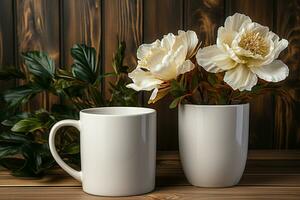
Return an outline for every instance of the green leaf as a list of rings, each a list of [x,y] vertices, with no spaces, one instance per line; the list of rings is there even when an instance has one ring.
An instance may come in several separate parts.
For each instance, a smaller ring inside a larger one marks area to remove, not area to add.
[[[120,42],[118,45],[117,52],[114,54],[113,59],[113,63],[112,63],[114,70],[116,74],[125,73],[127,73],[128,69],[128,67],[127,66],[123,66],[123,61],[125,56],[125,52],[126,46],[125,42]]]
[[[89,99],[93,100],[94,104],[97,106],[101,106],[105,105],[105,98],[104,100],[101,94],[99,89],[91,86],[89,87],[88,88],[88,93],[90,94],[90,98]]]
[[[40,110],[36,110],[34,114],[34,117],[38,119],[42,122],[46,123],[50,121],[54,120],[54,118],[47,110],[43,109],[38,109]]]
[[[20,152],[20,149],[17,148],[13,146],[0,146],[0,159],[3,159],[4,157],[11,156],[17,154],[21,153]]]
[[[4,143],[0,141],[0,165],[12,171],[13,176],[32,177],[37,177],[42,175],[45,170],[51,168],[55,163],[49,149],[48,143],[41,144],[35,143],[29,140],[29,142],[20,143],[5,145],[1,144]]]
[[[114,84],[110,83],[110,87],[111,97],[110,106],[137,106],[138,104],[138,96],[136,91],[130,88],[128,88],[125,86],[129,83],[127,81],[123,79],[119,79],[119,81],[118,82]]]
[[[23,163],[19,163],[18,166],[13,169],[11,169],[13,174],[13,175],[17,176],[28,177],[37,177],[42,175],[45,170],[53,166],[55,162],[54,161],[50,153],[48,144],[46,144],[28,143],[21,146],[20,147],[24,161]]]
[[[171,103],[169,106],[170,109],[176,108],[179,104],[181,100],[181,98],[179,97],[177,98],[175,98]]]
[[[13,66],[3,66],[1,67],[0,68],[0,79],[2,80],[19,79],[23,79],[25,78],[25,74],[24,73],[20,71],[21,70]]]
[[[74,76],[75,77],[83,81],[88,82],[92,84],[96,81],[98,73],[98,66],[96,62],[96,50],[83,44],[76,45],[75,44],[71,50],[71,54],[74,60],[74,63],[72,67],[72,72]]]
[[[70,80],[60,79],[56,81],[55,82],[53,85],[58,94],[63,93],[61,92],[68,90],[66,89],[75,88],[75,90],[79,89],[80,88],[82,89],[88,85],[82,83],[81,81],[77,80]]]
[[[191,88],[193,89],[197,87],[198,87],[199,81],[198,74],[197,73],[192,76],[191,84]]]
[[[213,74],[209,73],[207,79],[209,83],[213,86],[217,83],[217,79],[215,75],[216,74]]]
[[[54,104],[51,109],[52,114],[58,119],[56,120],[71,119],[79,119],[79,111],[72,105],[66,105],[58,104]]]
[[[30,137],[29,139],[26,135],[22,135],[10,132],[2,132],[0,135],[0,142],[5,142],[6,144],[10,143],[19,144],[30,143]]]
[[[36,130],[41,129],[43,128],[43,124],[39,119],[35,118],[26,118],[28,119],[24,119],[18,122],[12,127],[11,131],[16,132],[24,132],[24,133],[28,132],[32,132]]]
[[[5,157],[1,159],[0,160],[0,166],[2,166],[7,169],[12,171],[12,174],[15,175],[14,172],[15,171],[19,169],[24,166],[25,161],[24,159],[19,157],[17,158],[18,157],[14,157],[8,156],[10,157]]]
[[[221,93],[220,97],[219,98],[218,103],[219,105],[223,105],[227,104],[228,98],[227,99],[228,95],[225,95]]]
[[[18,106],[25,103],[36,94],[42,91],[43,90],[35,85],[22,85],[24,86],[19,86],[13,89],[12,89],[5,91],[4,96],[3,94],[4,99],[8,104],[9,106],[13,107]]]
[[[127,75],[128,67],[123,65],[125,53],[125,43],[120,43],[113,62],[118,72],[109,73],[102,76],[99,75],[99,69],[96,52],[94,48],[83,45],[76,45],[72,48],[71,53],[74,59],[74,63],[71,70],[65,69],[55,69],[54,62],[49,58],[47,54],[40,52],[29,52],[23,54],[30,78],[25,85],[16,87],[3,93],[2,97],[8,105],[8,109],[4,109],[0,112],[2,125],[6,126],[0,134],[0,165],[5,167],[11,171],[14,176],[27,176],[34,177],[43,175],[44,171],[52,167],[55,163],[50,153],[48,144],[49,130],[56,121],[68,118],[71,119],[78,119],[78,111],[82,108],[94,106],[121,105],[120,106],[138,106],[138,97],[137,92],[126,87],[129,81]],[[72,128],[62,128],[56,138],[57,142],[57,148],[64,160],[68,163],[79,166],[80,162],[78,129]],[[62,97],[63,102],[68,105],[53,105],[50,111],[38,108],[28,113],[18,113],[22,108],[22,104],[29,103],[36,94],[45,91],[50,92],[55,95]],[[111,85],[112,98],[106,100],[101,93],[101,83],[102,79],[110,76],[116,76],[116,82]],[[25,75],[13,68],[9,69],[3,68],[3,78],[20,78]]]
[[[73,76],[72,72],[70,72],[66,70],[61,69],[57,69],[56,72],[56,74],[55,74],[57,78],[59,78],[67,80],[75,80],[77,79]]]
[[[53,60],[45,53],[37,51],[31,51],[22,54],[24,59],[25,59],[25,63],[28,68],[29,72],[36,76],[40,77],[44,79],[50,79],[54,77],[55,71],[55,64]]]
[[[104,74],[99,76],[100,78],[100,79],[108,77],[114,77],[118,75],[114,72],[109,72],[111,73],[104,73]]]
[[[252,89],[251,92],[255,93],[258,92],[265,87],[265,85],[259,84],[255,85]]]
[[[70,154],[78,154],[80,150],[80,145],[78,144],[73,143],[73,144],[68,145],[64,150],[65,153]]]
[[[184,95],[185,93],[185,88],[179,83],[175,80],[174,79],[171,83],[171,88],[170,93],[175,97],[179,97]]]
[[[12,116],[11,116],[8,118],[7,118],[3,121],[0,123],[4,126],[10,126],[10,127],[12,126],[19,121],[23,119],[28,118],[30,114],[26,112],[21,112],[23,113],[17,113]]]

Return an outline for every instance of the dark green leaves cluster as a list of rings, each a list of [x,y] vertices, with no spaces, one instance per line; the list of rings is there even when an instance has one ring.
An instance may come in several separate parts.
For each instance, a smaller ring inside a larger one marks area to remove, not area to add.
[[[25,61],[25,64],[28,68],[31,74],[37,77],[46,79],[48,80],[54,77],[55,71],[55,65],[53,60],[45,53],[36,51],[34,51],[25,53],[22,54]]]
[[[25,74],[20,71],[22,70],[15,68],[17,67],[11,66],[7,66],[5,67],[1,67],[0,70],[0,80],[8,80],[17,78],[18,79],[23,79],[25,78]]]
[[[39,85],[35,84],[26,84],[28,85],[24,85],[13,88],[8,90],[3,93],[3,97],[9,108],[17,108],[21,105],[26,103],[33,97],[38,93],[42,92],[43,90]]]
[[[96,59],[96,51],[94,48],[86,46],[87,45],[74,45],[74,46],[71,50],[71,54],[74,60],[74,63],[72,67],[72,72],[74,77],[78,79],[86,82],[92,84],[94,84],[97,79],[99,75],[99,68]]]
[[[174,98],[174,99],[168,107],[172,109],[177,107],[184,97],[186,93],[186,86],[183,82],[183,81],[178,82],[175,80],[174,79],[171,83],[171,88],[170,92],[171,94]],[[182,75],[182,79],[184,78]]]
[[[74,45],[71,50],[71,54],[73,58],[73,65],[69,68],[57,68],[54,61],[49,57],[47,53],[36,51],[27,52],[22,54],[26,69],[22,70],[12,67],[4,67],[0,68],[0,79],[4,80],[15,79],[22,79],[23,84],[5,91],[1,95],[1,103],[4,108],[0,112],[1,127],[0,140],[0,165],[12,171],[15,176],[41,176],[44,172],[55,164],[49,150],[48,141],[49,132],[54,123],[63,119],[78,119],[78,114],[81,109],[92,107],[109,106],[137,106],[137,93],[131,89],[125,87],[129,82],[127,75],[129,67],[123,65],[125,53],[125,43],[119,43],[112,64],[114,71],[104,75],[100,75],[99,57],[95,49],[83,44]],[[56,142],[58,151],[65,161],[78,167],[80,162],[79,149],[79,142],[78,131],[73,128],[62,128],[56,138]],[[36,95],[49,95],[55,96],[59,99],[59,103],[49,106],[42,106],[36,109],[31,109],[25,112],[23,108],[29,108]],[[105,97],[102,84],[107,76],[111,81],[109,90],[112,95]]]
[[[134,106],[138,105],[138,97],[137,92],[131,89],[126,87],[126,86],[130,81],[128,78],[128,73],[129,67],[124,65],[123,63],[125,55],[125,50],[126,46],[124,42],[121,42],[118,47],[118,49],[114,56],[113,63],[114,72],[116,77],[116,81],[114,83],[110,83],[110,88],[111,98],[110,105],[117,106]]]
[[[43,174],[44,170],[49,168],[54,165],[54,161],[49,151],[49,148],[47,143],[48,135],[46,134],[55,120],[48,112],[43,110],[39,110],[32,114],[23,112],[24,113],[17,114],[6,120],[2,122],[3,127],[0,136],[0,165],[1,165],[12,171],[13,175],[20,176],[39,176]]]
[[[298,85],[294,83],[285,81],[284,86],[280,83],[270,83],[260,80],[257,85],[253,87],[251,91],[245,91],[233,90],[229,85],[224,82],[224,73],[210,73],[205,71],[202,67],[198,66],[198,68],[196,68],[192,71],[178,77],[177,80],[173,80],[170,84],[170,94],[172,95],[173,99],[169,107],[171,108],[175,108],[181,103],[195,104],[208,105],[223,105],[238,104],[249,103],[253,99],[258,96],[264,95],[268,93],[274,95],[276,95],[284,101],[287,105],[287,109],[291,109],[293,104],[293,98],[287,91],[292,88],[293,89],[299,89],[299,83]]]

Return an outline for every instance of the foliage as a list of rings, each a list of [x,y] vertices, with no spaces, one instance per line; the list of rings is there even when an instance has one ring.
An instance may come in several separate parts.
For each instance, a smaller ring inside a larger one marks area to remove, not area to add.
[[[127,75],[129,67],[123,65],[125,53],[125,42],[120,42],[112,63],[114,71],[103,75],[100,74],[100,67],[98,57],[95,49],[83,44],[74,45],[71,50],[71,54],[73,58],[73,64],[70,69],[65,69],[57,68],[53,59],[49,57],[47,53],[36,51],[27,52],[22,54],[24,59],[25,69],[21,70],[14,67],[2,67],[0,70],[0,80],[16,79],[21,80],[23,84],[5,91],[2,93],[1,98],[4,109],[1,110],[0,120],[2,121],[0,137],[0,165],[10,170],[14,176],[39,176],[43,175],[44,171],[56,165],[50,153],[48,143],[48,135],[51,128],[57,121],[64,119],[78,119],[78,112],[82,109],[91,107],[110,106],[137,106],[138,102],[137,93],[131,89],[125,87],[129,82]],[[66,162],[76,167],[79,167],[79,140],[77,131],[73,128],[62,128],[56,138],[57,150]],[[47,93],[60,99],[60,103],[45,107],[31,110],[26,112],[24,108],[32,103],[37,95],[46,95]],[[106,98],[103,83],[106,77],[112,77],[115,81],[110,83],[110,88],[111,96]]]
[[[119,44],[119,49],[116,53],[113,60],[114,75],[116,75],[116,81],[114,84],[110,83],[110,91],[111,95],[110,104],[115,106],[117,105],[121,106],[121,105],[125,106],[136,105],[138,104],[137,92],[125,86],[131,81],[128,77],[128,73],[129,67],[123,65],[123,61],[125,56],[125,47],[126,47],[124,42],[121,42],[120,46]]]
[[[234,90],[227,84],[223,81],[224,73],[210,73],[204,70],[202,67],[198,66],[198,67],[191,71],[178,77],[178,79],[171,82],[169,90],[174,100],[170,104],[169,108],[175,108],[181,103],[197,104],[208,105],[218,105],[239,104],[248,103],[253,99],[259,96],[264,95],[268,93],[271,94],[276,95],[281,98],[290,105],[292,105],[294,100],[292,96],[287,92],[289,89],[293,89],[300,88],[299,83],[285,81],[285,84],[279,83],[273,83],[267,82],[263,80],[259,80],[258,84],[253,87],[251,91],[244,91]]]

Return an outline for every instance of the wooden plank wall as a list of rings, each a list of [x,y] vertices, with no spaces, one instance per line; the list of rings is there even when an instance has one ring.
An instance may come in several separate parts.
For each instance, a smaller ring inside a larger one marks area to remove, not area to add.
[[[118,38],[126,41],[127,49],[125,64],[132,66],[136,66],[136,50],[140,44],[153,42],[169,32],[176,33],[180,29],[196,31],[204,45],[215,44],[217,28],[222,24],[227,16],[236,12],[244,13],[250,16],[253,20],[270,27],[270,29],[289,40],[290,46],[281,57],[290,67],[289,81],[299,81],[300,69],[300,0],[294,0],[283,1],[279,0],[148,0],[32,0],[0,0],[0,65],[15,65],[22,68],[21,52],[29,50],[40,50],[47,51],[55,60],[57,67],[69,67],[72,63],[70,56],[70,48],[77,43],[85,43],[96,48],[101,61],[103,73],[112,71],[111,62]],[[270,95],[260,97],[251,102],[250,148],[263,149],[288,149],[300,148],[300,92],[294,89],[288,91],[297,101],[292,109],[285,104],[280,98]],[[178,149],[177,128],[177,110],[168,110],[169,97],[154,105],[147,105],[149,94],[144,93],[142,101],[144,106],[149,106],[158,110],[158,150],[174,150]],[[35,108],[40,107],[49,108],[53,102],[59,101],[46,93],[36,98],[33,104],[28,107]],[[14,81],[5,83],[1,82],[1,90],[16,84]]]
[[[13,4],[11,0],[3,0],[1,1],[0,2],[0,52],[0,64],[3,65],[8,65],[10,66],[15,65],[15,44],[14,39],[15,35],[14,30],[14,19]],[[1,91],[15,85],[15,81],[11,81],[7,82],[3,81],[0,81],[1,89]]]
[[[40,50],[47,51],[50,56],[54,59],[56,65],[58,65],[60,60],[59,41],[59,0],[18,0],[13,3],[15,3],[15,8],[14,10],[16,19],[15,24],[16,37],[16,41],[17,63],[18,65],[22,65],[22,61],[20,55],[21,52],[32,50]],[[36,97],[34,103],[30,106],[33,110],[41,107],[50,108],[51,104],[59,100],[52,96],[52,97],[47,94],[41,94]]]
[[[184,5],[182,0],[156,0],[152,1],[144,1],[144,30],[143,34],[145,43],[150,43],[154,41],[158,38],[162,38],[162,37],[170,32],[175,33],[180,29],[183,29],[183,9]],[[172,149],[176,149],[178,145],[177,129],[177,109],[170,110],[168,106],[170,102],[170,97],[158,102],[154,105],[150,105],[150,107],[155,108],[158,113],[157,123],[158,127],[158,149],[165,150]],[[150,95],[149,93],[145,95],[145,99],[144,101],[146,105]]]
[[[265,95],[254,99],[251,103],[251,110],[250,119],[252,123],[250,127],[250,132],[252,133],[250,136],[250,145],[259,148],[271,148],[273,143],[273,139],[274,119],[272,116],[274,115],[274,99],[272,95]],[[232,0],[230,5],[228,7],[229,14],[233,14],[236,12],[243,13],[249,16],[251,16],[252,20],[264,25],[268,26],[272,30],[274,30],[273,23],[273,8],[273,0],[263,0],[265,1],[257,0],[245,0],[241,1],[237,0]],[[268,9],[268,12],[258,12],[259,10],[263,11]],[[265,123],[265,119],[268,119],[268,123]],[[264,111],[262,113],[262,107]]]

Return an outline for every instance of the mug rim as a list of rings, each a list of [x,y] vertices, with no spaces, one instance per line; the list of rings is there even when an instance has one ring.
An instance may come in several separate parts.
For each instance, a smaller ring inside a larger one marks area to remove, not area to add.
[[[108,107],[100,107],[90,108],[84,109],[80,111],[80,114],[96,116],[115,117],[121,117],[136,116],[140,116],[156,113],[156,110],[151,108],[141,107],[133,107],[119,106],[113,107],[115,106],[110,106]],[[117,111],[115,110],[119,110],[122,109],[124,113],[120,112],[121,113],[113,113]],[[126,111],[126,110],[130,112],[126,113],[125,114],[124,110]],[[102,113],[100,112],[103,111]]]
[[[201,104],[197,105],[199,104],[180,104],[180,106],[187,107],[199,107],[214,108],[224,108],[237,107],[241,107],[248,106],[251,104],[249,103],[245,103],[241,104],[226,104],[222,105],[224,104],[220,105],[219,104],[213,105],[208,104],[210,105]]]

